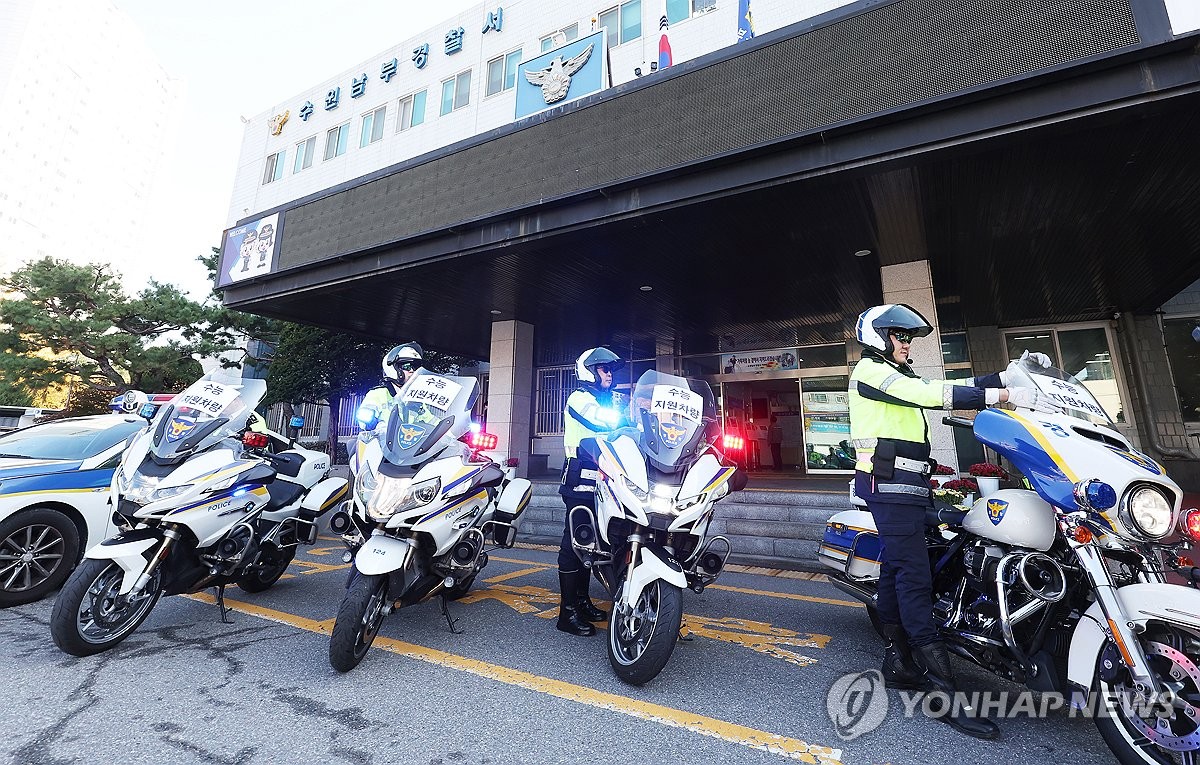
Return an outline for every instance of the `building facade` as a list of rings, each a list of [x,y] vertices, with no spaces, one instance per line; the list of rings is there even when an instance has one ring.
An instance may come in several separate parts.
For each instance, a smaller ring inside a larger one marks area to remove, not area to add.
[[[854,317],[872,303],[905,301],[930,318],[938,330],[913,344],[916,368],[926,376],[961,378],[1001,369],[1025,349],[1043,352],[1085,381],[1120,429],[1188,485],[1200,480],[1188,430],[1200,426],[1194,404],[1195,352],[1181,339],[1199,304],[1187,286],[1200,279],[1199,160],[1186,147],[1200,117],[1199,16],[1186,0],[747,2],[695,0],[591,4],[526,1],[472,8],[258,115],[247,125],[218,281],[228,306],[386,338],[407,339],[488,362],[487,421],[507,455],[552,471],[561,460],[562,403],[574,385],[571,362],[584,348],[604,344],[631,361],[625,385],[650,368],[705,378],[718,396],[726,429],[745,436],[750,466],[773,468],[766,432],[773,418],[784,432],[781,466],[794,473],[847,471],[847,385],[859,348],[851,341]],[[935,458],[963,468],[984,455],[931,415]]]

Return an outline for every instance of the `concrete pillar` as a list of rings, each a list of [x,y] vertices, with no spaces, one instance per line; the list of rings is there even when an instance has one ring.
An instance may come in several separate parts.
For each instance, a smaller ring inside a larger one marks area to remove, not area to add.
[[[487,427],[489,432],[498,437],[496,455],[499,462],[515,457],[519,460],[518,475],[528,476],[530,454],[534,363],[534,328],[532,324],[511,320],[493,322],[491,339],[489,365],[490,371]]]
[[[914,370],[923,377],[931,379],[945,379],[945,374],[938,318],[928,260],[880,267],[884,303],[905,303],[916,310],[933,325],[933,332],[925,338],[916,338],[910,347]],[[931,456],[939,463],[959,469],[952,430],[940,422],[947,413],[940,410],[928,410],[926,416],[928,421],[932,451]]]

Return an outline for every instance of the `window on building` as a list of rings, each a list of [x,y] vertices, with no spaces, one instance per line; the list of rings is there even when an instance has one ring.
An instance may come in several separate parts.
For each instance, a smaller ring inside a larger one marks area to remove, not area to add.
[[[717,4],[716,0],[666,0],[666,10],[669,23],[677,23],[698,14],[705,13],[714,9]]]
[[[327,134],[324,156],[324,160],[329,160],[341,155],[346,152],[349,129],[349,123],[347,122],[337,127],[330,129]]]
[[[1114,422],[1123,424],[1129,421],[1125,411],[1112,355],[1112,343],[1104,326],[1090,327],[1070,327],[1012,331],[1005,333],[1006,347],[1010,360],[1018,359],[1025,350],[1047,354],[1055,366],[1076,377],[1092,394]]]
[[[578,24],[576,23],[552,33],[540,39],[540,51],[544,52],[577,39],[579,35]]]
[[[362,127],[360,139],[360,148],[364,147],[382,139],[386,110],[386,106],[380,106],[375,110],[364,115],[362,119]]]
[[[641,0],[631,0],[620,5],[601,12],[598,17],[599,28],[606,28],[608,48],[612,48],[640,37],[641,33]]]
[[[1164,331],[1167,354],[1179,398],[1182,418],[1185,423],[1200,423],[1200,343],[1195,340],[1192,333],[1200,324],[1200,317],[1164,319]]]
[[[442,94],[440,116],[469,105],[470,92],[471,71],[469,70],[442,82]]]
[[[312,136],[307,139],[297,144],[294,167],[293,173],[297,173],[311,166],[315,152],[315,146],[316,136]]]
[[[963,365],[969,366],[970,362],[967,341],[967,337],[965,332],[957,333],[941,333],[943,363],[946,369],[958,368]]]
[[[397,122],[397,131],[404,131],[423,123],[425,118],[425,111],[427,96],[427,90],[422,90],[399,100],[399,114]]]
[[[286,151],[282,150],[274,154],[268,156],[264,167],[263,184],[269,184],[282,178],[286,155]]]
[[[486,97],[511,89],[515,86],[517,69],[522,59],[522,50],[515,50],[503,56],[494,58],[488,62],[487,74]]]

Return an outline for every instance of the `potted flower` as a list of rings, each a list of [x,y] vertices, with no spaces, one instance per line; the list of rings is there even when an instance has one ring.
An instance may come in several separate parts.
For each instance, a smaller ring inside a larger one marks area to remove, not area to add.
[[[989,495],[999,490],[1000,480],[1006,477],[1005,471],[997,465],[989,462],[983,462],[970,465],[967,472],[976,479],[982,495]]]
[[[954,506],[963,506],[966,498],[962,492],[951,489],[939,488],[935,488],[933,495],[938,500]]]
[[[964,502],[968,505],[973,504],[974,497],[979,491],[979,486],[973,479],[956,479],[942,483],[941,490],[945,491],[947,490],[956,492],[964,495]]]
[[[949,466],[943,465],[939,463],[936,467],[934,471],[934,475],[955,475],[955,470]]]

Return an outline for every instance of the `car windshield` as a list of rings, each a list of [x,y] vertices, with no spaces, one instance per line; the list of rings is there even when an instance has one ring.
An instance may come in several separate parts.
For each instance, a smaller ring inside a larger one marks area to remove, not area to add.
[[[17,457],[58,460],[81,460],[94,456],[119,443],[146,426],[143,420],[116,416],[95,418],[73,418],[37,425],[0,437],[0,456],[7,458]]]

